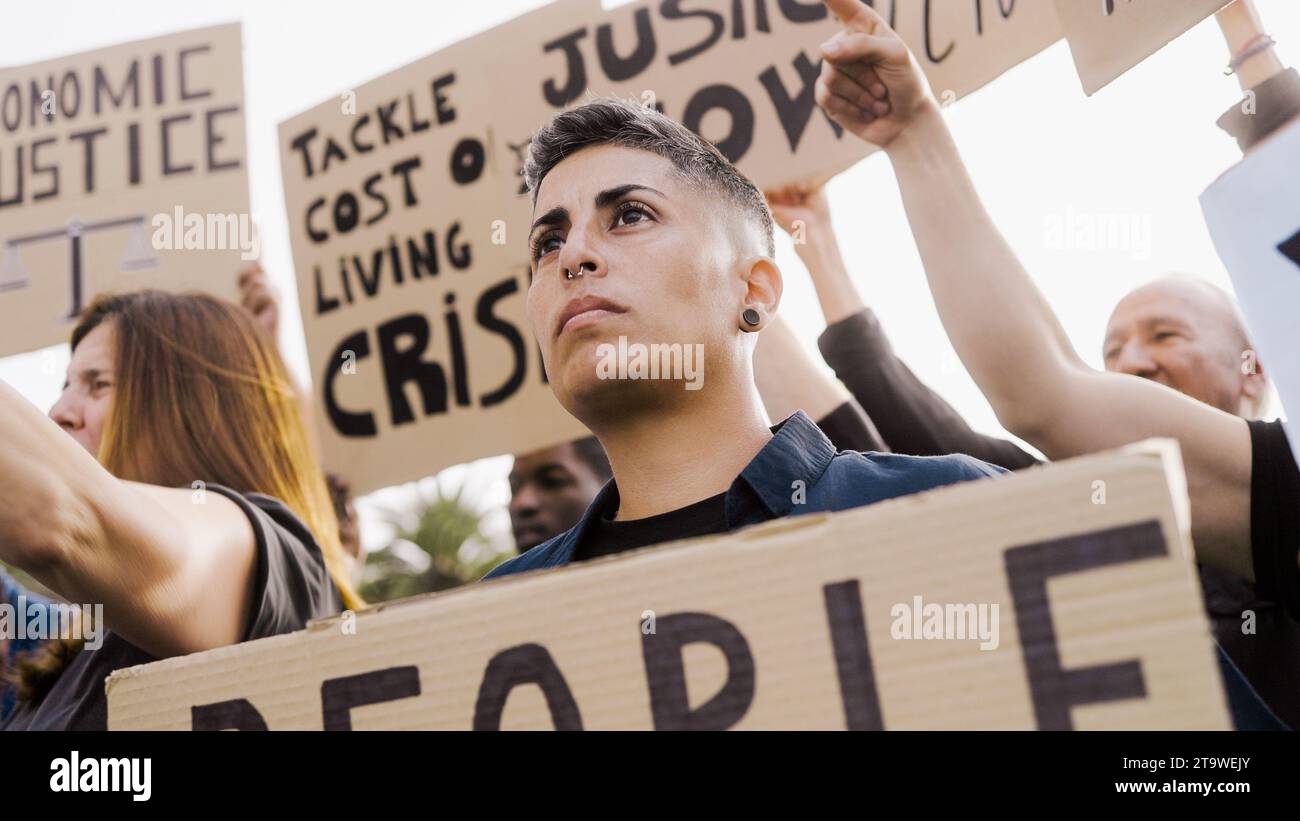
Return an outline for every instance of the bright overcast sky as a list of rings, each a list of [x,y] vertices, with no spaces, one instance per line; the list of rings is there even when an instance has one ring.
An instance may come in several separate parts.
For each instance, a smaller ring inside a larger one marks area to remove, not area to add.
[[[1134,286],[1167,272],[1189,272],[1228,288],[1228,279],[1208,237],[1196,197],[1240,156],[1233,141],[1215,126],[1215,119],[1241,96],[1235,79],[1222,75],[1227,52],[1216,23],[1209,19],[1090,99],[1083,95],[1065,42],[1059,43],[947,110],[953,130],[987,206],[1061,318],[1071,339],[1087,361],[1099,366],[1104,320],[1117,300]],[[276,126],[279,122],[355,85],[542,4],[528,0],[495,0],[489,3],[368,1],[364,3],[224,0],[220,2],[62,0],[55,4],[6,4],[0,35],[0,61],[11,66],[233,19],[242,22],[252,208],[263,235],[263,263],[281,289],[286,309],[282,343],[294,371],[306,373],[280,180]],[[831,181],[830,197],[846,260],[867,302],[880,316],[902,358],[980,430],[1002,433],[991,410],[956,358],[933,308],[887,160],[876,155]],[[1124,249],[1080,250],[1049,241],[1048,223],[1074,214],[1123,216],[1149,228],[1149,240]],[[0,360],[0,376],[45,410],[57,397],[67,359],[66,346]],[[783,310],[812,351],[823,323],[811,287],[789,244],[783,241],[777,257],[788,278]],[[1262,17],[1288,66],[1300,61],[1300,4],[1293,0],[1255,0]],[[504,501],[508,458],[483,462],[473,473],[492,501]],[[371,527],[365,541],[376,548],[383,542],[381,529]],[[500,513],[489,526],[500,534]]]

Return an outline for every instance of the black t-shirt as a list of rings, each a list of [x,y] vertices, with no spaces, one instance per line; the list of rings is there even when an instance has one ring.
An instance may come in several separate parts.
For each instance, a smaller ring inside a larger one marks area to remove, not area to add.
[[[975,432],[949,404],[920,380],[895,354],[878,320],[870,310],[865,309],[829,325],[817,341],[824,359],[857,402],[889,449],[897,453],[923,456],[962,453],[1013,471],[1038,464],[1038,459],[1011,442]]]
[[[1297,555],[1300,550],[1300,476],[1281,422],[1247,421],[1251,435],[1252,461],[1250,512],[1252,549],[1256,579],[1255,585],[1230,572],[1207,566],[1199,566],[1202,590],[1215,637],[1269,707],[1289,726],[1300,728],[1300,623],[1293,616],[1300,612],[1300,587],[1297,583]],[[1246,630],[1245,612],[1253,614],[1251,630]]]
[[[256,493],[241,494],[215,484],[206,487],[234,501],[253,524],[256,546],[256,566],[254,571],[253,610],[243,641],[304,629],[309,619],[335,615],[343,610],[340,595],[327,571],[321,549],[307,527],[278,500]],[[104,680],[115,670],[159,660],[108,630],[104,632],[102,646],[94,650],[82,650],[66,668],[39,704],[21,703],[0,729],[79,730],[107,730],[107,704]]]
[[[1300,473],[1282,422],[1249,421],[1252,449],[1251,504],[1251,542],[1257,589],[1261,596],[1279,603],[1295,618],[1300,618],[1300,566],[1297,562],[1300,555]]]
[[[726,532],[725,492],[679,509],[655,516],[629,521],[609,521],[602,516],[594,517],[575,550],[573,561],[582,561],[677,539],[685,539]]]
[[[888,452],[889,448],[885,444],[874,424],[856,400],[849,399],[816,423],[838,451]]]

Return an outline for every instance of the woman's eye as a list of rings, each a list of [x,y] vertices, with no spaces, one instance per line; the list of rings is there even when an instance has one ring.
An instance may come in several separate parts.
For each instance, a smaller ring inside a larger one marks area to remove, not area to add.
[[[97,392],[111,388],[112,384],[111,382],[104,380],[97,380],[92,385],[92,390]]]
[[[549,253],[558,250],[561,243],[560,238],[553,234],[544,236],[537,241],[534,246],[534,259],[539,259]]]
[[[648,211],[639,205],[631,205],[625,207],[618,212],[615,219],[615,226],[637,224],[650,218]]]

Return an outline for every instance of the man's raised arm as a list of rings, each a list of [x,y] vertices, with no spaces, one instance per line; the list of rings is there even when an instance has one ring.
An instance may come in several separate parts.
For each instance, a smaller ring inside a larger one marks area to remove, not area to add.
[[[957,353],[994,408],[1002,424],[1052,458],[1070,457],[1157,436],[1176,438],[1181,446],[1192,500],[1193,530],[1200,559],[1253,579],[1250,549],[1251,440],[1246,422],[1147,379],[1090,369],[1072,348],[1059,322],[982,205],[926,81],[904,43],[873,10],[854,0],[826,0],[847,29],[823,46],[825,61],[817,87],[817,101],[840,124],[864,140],[884,148],[894,166],[905,208],[941,319]]]

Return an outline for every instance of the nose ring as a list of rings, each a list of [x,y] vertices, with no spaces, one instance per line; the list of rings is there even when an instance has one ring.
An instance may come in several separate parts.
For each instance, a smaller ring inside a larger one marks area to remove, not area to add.
[[[594,264],[587,262],[580,263],[580,265],[576,273],[566,268],[564,271],[566,280],[570,280],[582,277],[590,265],[590,270],[594,271],[595,267]]]

